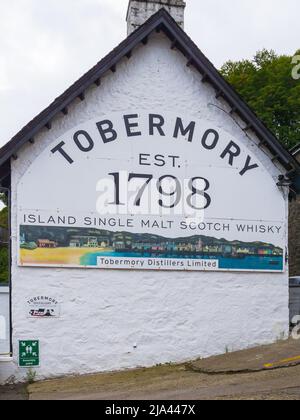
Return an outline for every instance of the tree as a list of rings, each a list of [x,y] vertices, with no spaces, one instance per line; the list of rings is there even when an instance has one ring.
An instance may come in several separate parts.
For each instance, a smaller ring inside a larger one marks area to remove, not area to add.
[[[5,207],[0,211],[0,227],[7,229],[8,229],[8,209],[9,208]]]
[[[3,283],[7,284],[9,280],[9,268],[8,262],[9,258],[8,251],[8,247],[2,246],[0,246],[0,284]]]
[[[224,64],[221,69],[221,73],[226,79],[237,91],[256,113],[259,117],[277,137],[282,144],[287,148],[291,148],[300,142],[300,80],[295,80],[292,76],[293,67],[292,60],[293,57],[284,55],[280,56],[273,51],[269,51],[264,49],[256,54],[252,60],[244,60],[236,62],[230,61]],[[296,54],[300,55],[300,49]]]
[[[7,229],[8,227],[8,199],[6,194],[4,193],[0,193],[0,202],[2,202],[4,206],[0,211],[0,227]]]

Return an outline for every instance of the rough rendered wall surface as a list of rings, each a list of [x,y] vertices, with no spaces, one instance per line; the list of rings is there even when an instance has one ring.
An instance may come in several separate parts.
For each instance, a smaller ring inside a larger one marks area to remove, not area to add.
[[[159,363],[176,362],[223,353],[226,349],[236,350],[274,341],[288,330],[288,274],[203,272],[139,272],[41,268],[22,268],[17,266],[17,185],[24,173],[45,147],[68,130],[87,120],[100,117],[111,112],[133,110],[183,112],[199,119],[206,119],[237,137],[254,151],[276,181],[279,173],[266,153],[256,147],[254,137],[252,142],[231,118],[216,106],[226,109],[226,104],[216,100],[214,91],[209,85],[201,83],[201,76],[192,68],[186,67],[186,60],[179,52],[170,49],[170,42],[161,34],[154,34],[146,46],[140,46],[134,51],[131,59],[123,61],[117,68],[117,73],[108,73],[100,87],[93,87],[88,91],[84,102],[79,101],[71,108],[68,116],[60,116],[54,121],[51,131],[45,129],[37,138],[34,145],[28,144],[20,151],[18,160],[12,162],[12,235],[13,245],[12,262],[14,349],[20,339],[39,339],[41,347],[41,366],[37,371],[39,379],[68,374],[86,373],[153,365]],[[57,298],[61,304],[61,318],[55,319],[31,320],[26,317],[24,308],[27,298],[43,294]],[[26,373],[17,369],[15,363],[13,372],[20,380]],[[14,355],[17,363],[17,350]]]

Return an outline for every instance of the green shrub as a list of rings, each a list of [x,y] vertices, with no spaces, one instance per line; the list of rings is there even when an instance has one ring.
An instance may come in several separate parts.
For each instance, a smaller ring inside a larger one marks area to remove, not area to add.
[[[8,284],[9,280],[9,258],[8,247],[4,246],[1,246],[0,249],[0,284]]]

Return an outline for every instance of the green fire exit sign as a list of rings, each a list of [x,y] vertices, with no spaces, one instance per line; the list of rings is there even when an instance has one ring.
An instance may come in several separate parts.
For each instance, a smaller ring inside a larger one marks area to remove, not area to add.
[[[29,341],[19,341],[19,366],[22,367],[38,367],[40,364],[39,343],[39,341],[35,340],[36,341],[31,340]]]

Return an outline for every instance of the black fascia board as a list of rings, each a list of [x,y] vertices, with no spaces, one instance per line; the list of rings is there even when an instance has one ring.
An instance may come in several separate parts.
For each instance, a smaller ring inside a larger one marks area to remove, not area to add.
[[[57,114],[66,110],[74,100],[79,97],[93,84],[98,82],[104,74],[114,68],[126,56],[130,57],[132,50],[154,31],[163,31],[169,38],[174,46],[185,55],[187,59],[206,79],[234,109],[235,111],[256,134],[259,139],[270,151],[273,156],[288,170],[298,170],[300,166],[294,157],[282,146],[274,135],[262,122],[228,83],[199,49],[183,30],[179,27],[175,21],[165,9],[161,9],[128,37],[117,47],[88,72],[84,75],[42,112],[36,117],[5,145],[0,150],[0,166],[13,156],[23,145],[32,140],[39,131],[49,124],[55,118]]]

